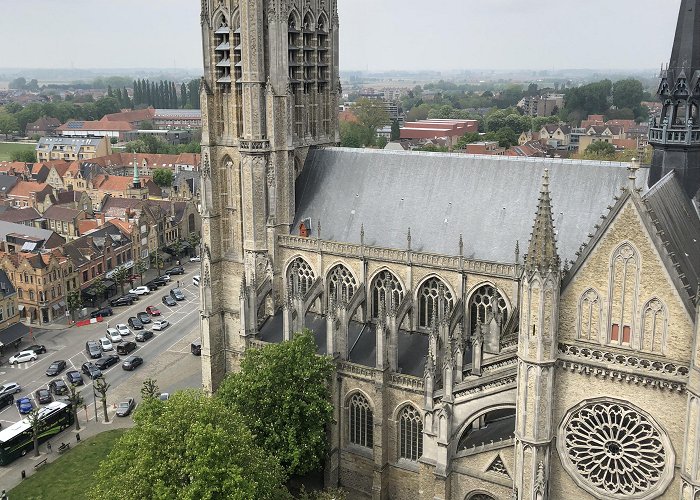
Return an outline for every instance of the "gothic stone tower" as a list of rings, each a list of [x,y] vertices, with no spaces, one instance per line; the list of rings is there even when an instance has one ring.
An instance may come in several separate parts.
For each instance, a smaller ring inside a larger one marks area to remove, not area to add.
[[[276,307],[282,285],[275,259],[276,235],[289,234],[294,215],[295,179],[302,167],[309,147],[336,144],[339,140],[337,119],[338,99],[338,21],[336,0],[202,0],[201,20],[204,58],[204,76],[201,83],[202,131],[202,259],[201,316],[203,368],[203,386],[210,391],[215,390],[227,372],[235,368],[248,338],[256,334],[258,313]]]
[[[650,187],[671,170],[676,169],[686,192],[692,198],[697,197],[700,184],[700,0],[682,0],[670,62],[667,68],[661,72],[661,79],[657,94],[663,105],[663,110],[660,119],[652,119],[649,136],[649,143],[653,145],[654,150],[649,179]]]

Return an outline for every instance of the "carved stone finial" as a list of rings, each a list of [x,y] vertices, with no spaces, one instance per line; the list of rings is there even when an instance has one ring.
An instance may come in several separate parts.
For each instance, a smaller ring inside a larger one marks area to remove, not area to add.
[[[320,239],[321,239],[321,225],[320,218],[317,222],[317,238]]]
[[[529,272],[536,270],[544,273],[550,269],[557,269],[561,266],[556,246],[556,241],[555,230],[553,222],[551,200],[549,188],[549,170],[545,169],[542,182],[542,186],[538,203],[537,211],[527,254],[527,258],[526,265]]]
[[[545,469],[543,461],[539,461],[534,487],[535,493],[539,493],[543,496],[546,488],[546,476]]]
[[[407,249],[410,250],[411,250],[411,229],[409,226],[407,233]]]
[[[460,257],[463,257],[463,250],[464,248],[463,237],[462,233],[460,233],[459,238],[459,253]]]
[[[519,242],[520,241],[516,240],[515,249],[515,263],[518,264],[520,263],[520,253]]]
[[[360,241],[361,245],[364,245],[364,240],[365,234],[364,225],[362,222],[360,230]]]

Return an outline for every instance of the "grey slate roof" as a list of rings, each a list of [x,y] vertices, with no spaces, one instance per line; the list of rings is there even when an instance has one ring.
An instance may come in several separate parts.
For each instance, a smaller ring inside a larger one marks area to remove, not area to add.
[[[0,175],[0,194],[7,194],[17,183],[19,179],[17,176],[12,175]]]
[[[0,270],[0,297],[4,297],[16,293],[15,287],[12,283],[7,274],[4,270]]]
[[[516,239],[524,251],[529,241],[544,171],[549,168],[554,223],[557,234],[557,245],[561,259],[574,260],[576,251],[587,238],[627,181],[627,164],[542,158],[531,158],[330,148],[309,151],[304,169],[296,183],[296,216],[292,233],[297,234],[300,221],[311,218],[312,235],[320,218],[323,239],[359,244],[362,223],[365,231],[365,245],[405,249],[407,228],[411,228],[412,250],[457,256],[459,235],[463,233],[465,257],[500,262],[513,262]],[[638,172],[638,184],[646,186],[648,170]]]
[[[47,229],[41,229],[30,226],[8,222],[0,221],[0,241],[6,241],[7,234],[17,234],[41,240],[48,241],[55,232]]]
[[[700,278],[700,217],[687,196],[679,181],[674,170],[656,183],[643,197],[645,205],[666,247],[667,251],[676,265],[682,282],[690,291],[690,297],[695,296]]]

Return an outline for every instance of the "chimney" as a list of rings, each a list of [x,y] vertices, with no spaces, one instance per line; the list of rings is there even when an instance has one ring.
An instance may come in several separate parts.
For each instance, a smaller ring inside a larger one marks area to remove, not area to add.
[[[104,225],[106,221],[105,220],[105,215],[103,211],[100,215],[101,223],[100,225]]]

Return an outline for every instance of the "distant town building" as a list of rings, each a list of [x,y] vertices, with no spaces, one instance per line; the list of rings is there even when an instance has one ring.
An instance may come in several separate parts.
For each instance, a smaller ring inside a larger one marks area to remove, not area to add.
[[[564,107],[564,94],[546,94],[539,96],[529,96],[525,97],[518,102],[517,106],[522,110],[525,115],[530,116],[537,117],[552,116]]]
[[[122,121],[113,121],[102,120],[98,121],[70,121],[60,126],[56,130],[59,134],[65,137],[100,137],[115,138],[118,140],[124,140],[126,133],[134,130],[134,128],[130,123]]]
[[[33,136],[51,136],[55,134],[57,128],[62,124],[59,120],[53,117],[48,117],[44,116],[33,122],[27,124],[25,131],[25,134],[30,137]]]
[[[478,120],[442,119],[434,119],[432,120],[423,120],[415,122],[406,122],[400,133],[400,139],[431,139],[446,138],[450,148],[460,137],[469,132],[478,132]]]
[[[88,159],[111,154],[111,145],[109,139],[105,137],[78,138],[70,137],[42,137],[39,141],[36,147],[37,158],[39,162],[58,159],[72,161],[77,160]]]

